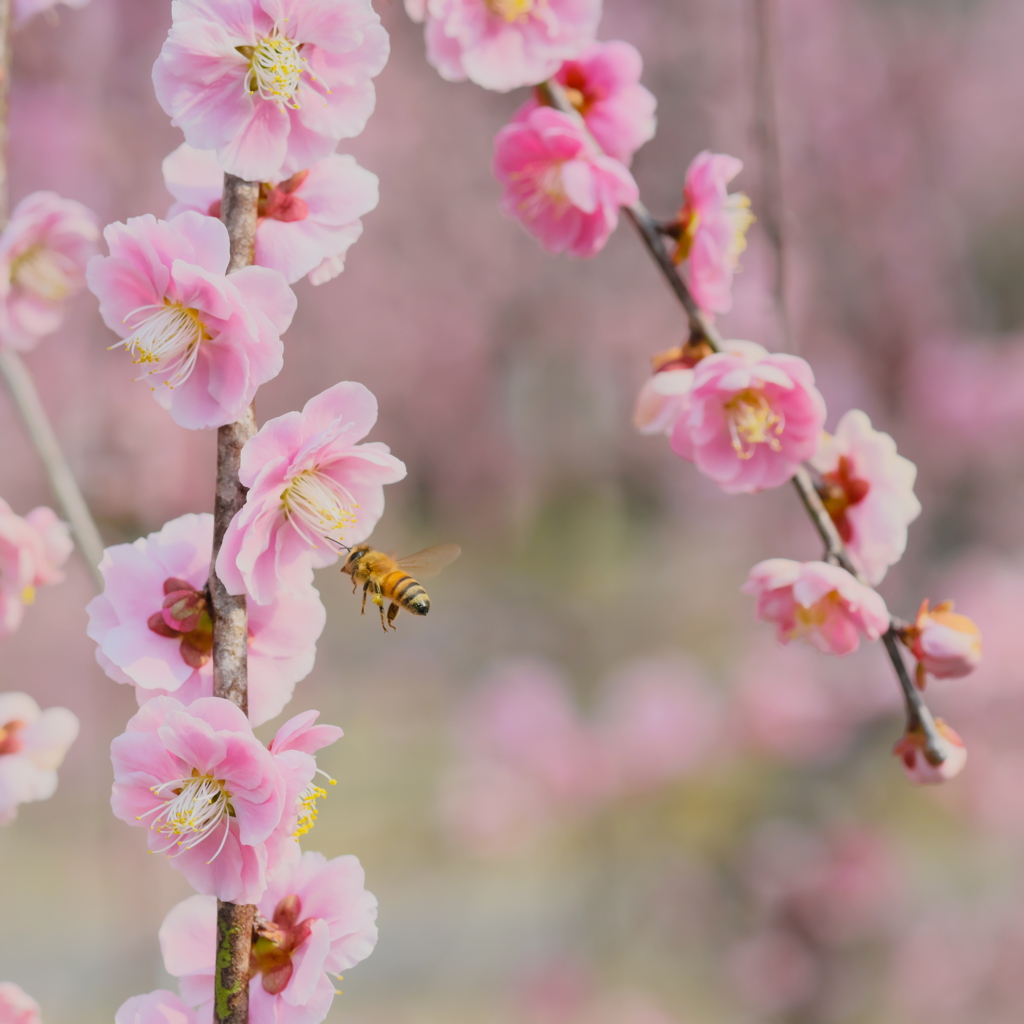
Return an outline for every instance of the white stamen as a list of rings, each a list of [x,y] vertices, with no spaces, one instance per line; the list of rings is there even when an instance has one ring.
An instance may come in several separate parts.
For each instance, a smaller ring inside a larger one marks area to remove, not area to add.
[[[295,476],[281,495],[281,506],[283,513],[305,542],[315,549],[319,541],[328,540],[340,544],[345,530],[358,522],[355,510],[359,507],[350,491],[335,480],[315,469],[302,471]]]
[[[278,35],[276,28],[273,35],[264,39],[254,48],[250,57],[250,74],[247,81],[247,87],[250,93],[254,92],[283,106],[299,109],[299,104],[295,98],[303,71],[315,80],[307,62],[300,52],[300,45],[290,38]]]
[[[11,265],[10,278],[12,284],[49,301],[61,301],[74,291],[78,282],[78,269],[72,260],[62,253],[40,246],[33,246],[16,258]]]
[[[163,374],[165,386],[172,387],[185,381],[191,374],[196,364],[200,343],[209,336],[196,310],[165,301],[164,303],[145,306],[136,309],[125,318],[125,324],[135,320],[130,337],[110,348],[125,347],[132,356],[134,364],[154,364],[146,375]]]
[[[299,796],[300,810],[296,830],[293,834],[296,841],[311,830],[315,824],[319,813],[316,804],[316,800],[326,798],[328,791],[311,781],[304,791]],[[316,774],[323,775],[328,781],[330,785],[336,785],[336,780],[317,767]]]
[[[211,861],[219,855],[226,842],[232,810],[224,784],[210,776],[194,775],[188,778],[173,780],[151,788],[158,797],[164,789],[173,787],[174,796],[159,807],[160,812],[149,825],[151,829],[171,839],[171,844],[157,852],[166,852],[176,846],[184,848],[180,852],[194,848],[210,836],[223,820],[225,831],[220,846]]]

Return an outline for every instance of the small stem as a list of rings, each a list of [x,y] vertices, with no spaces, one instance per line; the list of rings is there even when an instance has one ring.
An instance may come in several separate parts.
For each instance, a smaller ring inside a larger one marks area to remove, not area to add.
[[[247,714],[247,661],[248,627],[245,595],[229,595],[215,570],[217,556],[231,520],[245,502],[246,490],[239,481],[239,467],[242,447],[255,433],[255,417],[252,405],[240,420],[217,429],[217,472],[214,517],[214,538],[209,583],[213,616],[213,661],[214,695],[230,700]],[[255,906],[218,902],[217,972],[215,979],[214,1021],[218,1024],[248,1024],[248,977]],[[225,174],[221,213],[231,241],[228,274],[251,264],[253,260],[258,208],[259,183],[247,181]]]
[[[0,369],[61,507],[96,586],[102,592],[105,583],[98,567],[104,552],[103,542],[76,480],[69,466],[37,392],[31,375],[16,351],[0,348]]]
[[[692,338],[705,340],[714,351],[721,351],[723,342],[721,335],[697,304],[666,249],[658,223],[639,202],[624,209],[686,313]],[[900,683],[906,707],[908,729],[919,725],[926,737],[926,752],[930,762],[936,765],[943,763],[945,744],[938,732],[935,721],[909,676],[898,645],[898,620],[891,619],[890,628],[882,639]],[[826,557],[848,571],[863,583],[835,526],[826,510],[806,468],[800,466],[793,478],[794,486],[826,549]],[[569,101],[560,83],[549,79],[538,88],[544,101],[556,109],[573,117],[587,130],[582,118]],[[601,152],[601,146],[590,136],[591,143]]]

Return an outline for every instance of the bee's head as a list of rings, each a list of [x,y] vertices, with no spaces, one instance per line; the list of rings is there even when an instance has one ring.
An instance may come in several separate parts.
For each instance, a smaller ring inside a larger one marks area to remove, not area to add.
[[[361,544],[351,548],[344,564],[340,570],[344,573],[351,574],[354,568],[359,561],[371,548],[369,544]]]

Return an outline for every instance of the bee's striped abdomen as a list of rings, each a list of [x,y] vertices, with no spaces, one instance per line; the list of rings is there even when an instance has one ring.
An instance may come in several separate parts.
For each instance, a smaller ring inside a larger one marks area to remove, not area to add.
[[[414,614],[424,615],[428,612],[430,605],[429,599],[423,587],[412,577],[399,569],[388,574],[382,584],[383,595]]]

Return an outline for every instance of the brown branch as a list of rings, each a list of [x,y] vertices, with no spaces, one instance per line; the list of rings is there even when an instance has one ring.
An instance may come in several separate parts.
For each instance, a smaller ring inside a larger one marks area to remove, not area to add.
[[[212,610],[214,695],[230,700],[247,714],[247,658],[248,628],[245,596],[229,595],[216,573],[214,565],[229,523],[244,503],[246,494],[238,475],[242,446],[255,434],[255,415],[251,406],[241,420],[219,428],[217,438],[217,474],[214,514],[214,540],[209,584]],[[214,1019],[218,1024],[248,1024],[248,977],[255,906],[218,902],[217,937]],[[230,237],[229,273],[250,265],[253,259],[260,184],[225,175],[221,212]]]
[[[624,209],[686,313],[692,340],[705,340],[714,351],[721,351],[723,338],[697,304],[669,254],[657,222],[639,201]],[[934,719],[909,675],[898,642],[899,620],[891,619],[890,628],[882,639],[897,676],[904,699],[908,729],[921,728],[926,740],[925,753],[929,762],[937,766],[945,761],[947,744],[937,730]],[[793,477],[793,482],[802,503],[824,544],[827,559],[843,567],[863,583],[863,579],[857,570],[806,468],[801,467]],[[549,80],[538,88],[544,100],[554,108],[576,118],[586,131],[582,118],[569,101],[562,86],[556,80]],[[590,135],[591,143],[600,150],[600,146]]]

